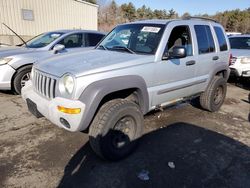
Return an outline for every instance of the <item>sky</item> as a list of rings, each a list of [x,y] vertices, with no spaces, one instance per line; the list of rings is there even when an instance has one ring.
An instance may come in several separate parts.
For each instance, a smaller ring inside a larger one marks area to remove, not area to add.
[[[116,0],[116,3],[120,5],[124,3],[132,2],[135,6],[137,8],[138,8],[145,4],[146,6],[151,8],[152,9],[164,9],[169,10],[172,8],[180,15],[181,15],[186,12],[188,12],[192,15],[199,14],[204,14],[206,13],[212,15],[210,14],[214,14],[217,12],[221,12],[227,10],[232,10],[238,8],[242,10],[243,10],[250,7],[250,0],[173,0],[169,1],[165,0],[129,0]]]

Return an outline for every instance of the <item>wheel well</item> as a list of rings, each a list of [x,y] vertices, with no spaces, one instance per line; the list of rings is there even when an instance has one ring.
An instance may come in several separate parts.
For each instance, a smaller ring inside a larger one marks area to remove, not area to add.
[[[227,77],[227,70],[223,70],[218,72],[217,71],[216,76],[219,76],[225,78]]]
[[[125,99],[130,100],[134,102],[139,105],[139,106],[143,111],[143,101],[140,90],[136,88],[129,88],[131,89],[126,89],[118,91],[113,92],[108,94],[104,97],[103,98],[100,103],[97,110],[105,103],[111,100],[116,99]]]
[[[33,63],[29,63],[31,64],[26,64],[21,66],[17,68],[11,79],[11,87],[13,90],[13,81],[16,75],[19,70],[25,67],[30,66],[32,67]]]
[[[117,91],[110,93],[103,97],[97,108],[93,117],[87,129],[81,132],[88,133],[89,131],[89,127],[91,124],[94,118],[100,109],[102,105],[111,100],[118,99],[125,99],[130,100],[134,102],[139,105],[140,108],[143,113],[144,104],[144,100],[141,93],[140,89],[136,88],[131,88],[129,89],[125,89]]]

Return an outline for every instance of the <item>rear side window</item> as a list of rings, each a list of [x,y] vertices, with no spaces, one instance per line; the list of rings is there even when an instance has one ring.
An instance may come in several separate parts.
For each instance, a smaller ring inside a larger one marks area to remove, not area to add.
[[[227,43],[225,37],[225,36],[221,28],[216,26],[214,28],[217,38],[220,48],[220,51],[227,51],[228,49]]]
[[[104,36],[104,35],[92,33],[88,33],[87,36],[87,42],[86,46],[96,46],[99,42]]]
[[[211,31],[210,27],[207,25],[196,25],[194,26],[195,30],[198,44],[199,54],[201,54],[210,53],[215,51],[215,46]]]

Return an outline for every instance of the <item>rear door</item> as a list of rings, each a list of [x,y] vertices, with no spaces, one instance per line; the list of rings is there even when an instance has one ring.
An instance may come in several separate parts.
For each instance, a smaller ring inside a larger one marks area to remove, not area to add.
[[[197,48],[195,49],[197,66],[196,75],[196,80],[201,82],[199,83],[201,84],[197,84],[195,90],[198,92],[204,91],[206,87],[210,77],[211,71],[213,71],[215,67],[215,63],[219,61],[220,59],[218,52],[218,50],[216,47],[216,42],[214,39],[214,33],[213,29],[209,23],[200,22],[199,24],[199,22],[193,25],[193,27],[195,34],[194,38],[195,38],[197,44]]]

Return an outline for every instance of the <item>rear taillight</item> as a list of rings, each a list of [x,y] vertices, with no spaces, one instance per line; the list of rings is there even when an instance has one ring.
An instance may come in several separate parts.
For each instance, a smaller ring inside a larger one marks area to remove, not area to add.
[[[235,56],[234,58],[232,54],[230,54],[229,61],[229,66],[234,64],[236,62],[237,58]]]

